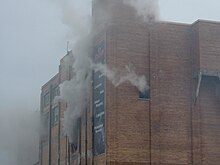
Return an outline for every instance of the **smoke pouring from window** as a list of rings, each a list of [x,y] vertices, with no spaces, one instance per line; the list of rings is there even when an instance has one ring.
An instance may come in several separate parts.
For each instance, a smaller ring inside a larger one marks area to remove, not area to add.
[[[141,92],[142,91],[148,88],[145,76],[139,76],[132,70],[129,67],[125,66],[126,70],[123,74],[119,71],[114,70],[114,69],[102,64],[94,64],[92,60],[92,41],[93,35],[92,28],[91,9],[92,7],[91,0],[83,0],[85,1],[77,0],[72,1],[70,0],[65,0],[61,5],[63,13],[63,22],[71,29],[73,47],[72,50],[74,58],[72,65],[73,73],[73,78],[69,81],[64,82],[60,87],[60,99],[61,99],[67,102],[67,109],[64,115],[64,128],[65,132],[68,136],[71,143],[76,143],[77,139],[76,135],[78,130],[76,124],[77,126],[77,121],[85,110],[88,105],[89,99],[89,91],[91,86],[91,82],[92,70],[97,70],[101,71],[112,84],[116,87],[123,83],[127,81],[138,88]],[[132,0],[129,4],[135,7],[135,9],[139,10],[138,6],[142,4],[139,3],[135,4]],[[146,1],[149,3],[144,3],[147,9],[155,3]],[[144,8],[136,12],[139,13],[144,14]],[[152,12],[151,9],[148,14]]]
[[[107,65],[101,64],[94,64],[93,66],[93,70],[96,71],[101,71],[102,74],[107,77],[107,79],[111,81],[114,86],[116,87],[126,82],[128,82],[134,86],[138,88],[139,91],[144,91],[144,90],[149,88],[147,84],[146,77],[142,75],[142,76],[137,75],[134,70],[133,70],[127,65],[125,66],[125,70],[124,72],[120,72],[120,71],[114,69],[110,69]]]

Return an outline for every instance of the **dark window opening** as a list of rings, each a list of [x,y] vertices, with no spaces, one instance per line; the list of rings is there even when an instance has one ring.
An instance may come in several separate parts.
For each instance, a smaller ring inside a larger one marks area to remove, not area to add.
[[[70,153],[73,154],[80,152],[81,142],[81,118],[78,118],[77,121],[73,126],[73,131],[72,134],[73,132],[72,142],[68,145],[70,145]]]
[[[145,91],[139,91],[139,98],[145,100],[149,100],[150,98],[150,90],[148,89],[143,90]]]
[[[75,153],[77,150],[77,145],[75,144],[70,144],[71,149],[71,153]]]

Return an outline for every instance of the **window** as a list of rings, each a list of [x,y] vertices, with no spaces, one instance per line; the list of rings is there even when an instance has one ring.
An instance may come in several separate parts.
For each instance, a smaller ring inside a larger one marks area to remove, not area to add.
[[[43,103],[44,107],[48,105],[50,101],[50,93],[49,92],[45,94],[43,98]]]
[[[71,149],[71,153],[75,153],[77,150],[77,145],[72,143],[70,145]]]
[[[57,86],[53,88],[52,95],[52,100],[57,96],[61,95],[60,94],[60,91],[59,86]]]
[[[150,90],[148,89],[143,90],[145,91],[139,91],[139,98],[145,100],[149,100],[150,98]]]
[[[51,126],[54,126],[58,123],[59,119],[59,108],[57,105],[56,107],[52,109],[51,116]]]
[[[70,148],[71,154],[73,154],[77,152],[80,152],[80,148],[78,147],[80,147],[81,139],[81,118],[78,118],[76,122],[74,123],[73,127],[72,138],[72,142],[70,144]]]

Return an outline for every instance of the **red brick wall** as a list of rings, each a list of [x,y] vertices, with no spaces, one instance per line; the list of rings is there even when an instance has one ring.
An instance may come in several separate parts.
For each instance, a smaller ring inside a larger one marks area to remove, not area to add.
[[[199,41],[200,43],[199,36],[199,24],[197,23],[193,23],[191,27],[191,50],[192,64],[192,68],[193,76],[195,79],[198,75],[200,71],[200,57],[199,59],[200,52],[200,48]]]
[[[112,83],[107,80],[106,105],[107,149],[107,161],[117,163],[123,162],[126,163],[130,162],[137,163],[142,163],[146,164],[150,162],[149,155],[149,101],[144,101],[139,99],[139,94],[138,89],[127,82],[117,87],[113,87]],[[126,65],[130,65],[139,75],[145,75],[148,80],[149,75],[148,73],[149,69],[148,60],[148,36],[147,29],[143,26],[138,26],[134,24],[130,24],[129,26],[115,26],[111,27],[107,34],[107,64],[110,68],[114,68],[120,72],[124,70]]]
[[[41,148],[42,150],[41,151],[43,156],[41,157],[42,161],[41,159],[42,162],[42,165],[47,165],[49,160],[48,161],[49,156],[48,158],[49,149],[48,151],[48,146],[48,145]]]
[[[66,103],[62,101],[56,102],[55,103],[52,99],[51,102],[45,108],[43,105],[43,99],[45,94],[49,92],[53,92],[50,89],[55,87],[67,80],[69,80],[72,75],[70,66],[66,65],[65,61],[72,60],[72,56],[70,55],[66,55],[60,62],[59,73],[57,74],[50,80],[44,85],[42,86],[41,103],[42,104],[41,109],[42,115],[45,113],[51,111],[49,110],[55,107],[55,106],[59,106],[60,114],[60,124],[59,122],[55,125],[51,127],[51,164],[57,164],[59,159],[60,159],[60,164],[66,164],[68,155],[68,141],[65,134],[64,133],[63,124],[64,112],[66,109]],[[40,158],[42,161],[42,165],[48,165],[49,159],[49,138],[45,144],[44,142],[40,150]],[[60,148],[60,152],[59,154],[59,150]]]
[[[122,71],[125,65],[131,64],[139,75],[143,74],[147,77],[151,90],[151,101],[142,101],[138,99],[138,90],[127,83],[115,88],[108,80],[107,85],[106,121],[107,119],[107,161],[114,163],[124,163],[149,164],[151,162],[155,164],[162,162],[166,164],[188,164],[191,159],[190,123],[191,93],[191,68],[190,45],[190,28],[188,25],[168,24],[160,24],[148,27],[137,25],[131,24],[128,26],[117,26],[110,28],[107,34],[107,63],[112,68],[116,68]]]
[[[151,63],[150,61],[151,69],[151,141],[151,160],[152,164],[164,164],[168,165],[187,164],[191,164],[191,136],[190,119],[191,111],[190,113],[191,105],[191,65],[190,42],[190,26],[182,24],[162,23],[152,27],[151,40]]]
[[[107,1],[102,1],[102,5],[106,5],[105,11],[112,11],[110,24],[107,27],[107,62],[110,67],[116,69],[123,70],[125,65],[130,64],[136,68],[137,73],[146,75],[151,88],[151,100],[146,102],[142,102],[138,99],[138,90],[127,83],[115,88],[108,80],[106,88],[107,92],[106,97],[106,113],[107,157],[107,162],[111,164],[146,164],[150,162],[155,165],[163,164],[165,165],[202,164],[203,161],[207,164],[216,164],[219,151],[218,147],[213,147],[215,143],[218,145],[217,139],[219,134],[217,129],[212,129],[210,125],[201,124],[200,115],[205,116],[206,120],[212,120],[212,116],[205,113],[208,110],[201,111],[194,106],[196,89],[198,81],[197,76],[200,69],[213,70],[218,70],[220,49],[219,24],[215,23],[201,21],[192,25],[171,23],[162,23],[147,25],[140,22],[135,15],[134,11],[127,6],[121,5],[121,1],[111,2],[112,6],[107,5]],[[213,105],[208,107],[202,104],[205,108],[214,110]],[[210,140],[210,134],[215,136],[214,142]],[[213,159],[208,160],[208,154],[213,154]],[[94,17],[99,17],[96,12],[99,8],[95,8]],[[209,134],[208,137],[203,135],[200,130]],[[208,101],[213,101],[213,97]],[[206,152],[201,150],[205,148]],[[219,124],[215,121],[216,126]],[[99,22],[95,22],[99,26]],[[205,146],[202,142],[205,141]]]
[[[138,89],[127,82],[115,88],[110,81],[106,81],[106,153],[98,156],[93,157],[92,150],[93,145],[92,136],[92,120],[93,116],[92,107],[92,90],[90,97],[91,99],[89,104],[86,118],[86,111],[83,116],[81,126],[81,164],[96,165],[110,164],[119,165],[146,165],[150,164],[155,165],[207,165],[218,165],[220,160],[219,158],[220,148],[220,110],[219,98],[216,95],[216,85],[220,81],[215,77],[211,77],[203,76],[199,96],[195,100],[195,94],[198,82],[198,77],[196,76],[201,69],[212,70],[218,70],[220,37],[218,37],[219,24],[214,23],[202,22],[196,23],[191,26],[186,24],[168,23],[162,23],[146,24],[125,19],[124,21],[111,24],[99,31],[96,29],[97,36],[94,39],[94,45],[104,40],[106,41],[106,62],[109,67],[121,71],[125,70],[125,66],[128,65],[139,75],[145,75],[150,87],[150,100],[140,100]],[[68,143],[63,131],[63,121],[61,120],[60,127],[61,136],[60,144],[55,140],[52,143],[52,163],[57,163],[58,145],[60,146],[60,153],[61,165],[66,163],[67,157]],[[61,59],[59,82],[60,83],[71,78],[70,68],[64,66]],[[42,147],[42,163],[46,165],[48,161],[48,151],[46,147]],[[42,88],[43,93],[48,92],[50,84],[56,84],[57,80],[53,79]],[[61,118],[63,118],[66,105],[63,101],[60,103],[61,113]],[[52,139],[57,138],[58,130],[57,126],[52,129]],[[114,9],[116,13],[124,7],[120,6]],[[43,112],[48,111],[48,107],[44,107]],[[114,19],[121,20],[121,15]]]
[[[219,117],[220,119],[220,110],[219,97],[216,96],[216,85],[219,84],[219,80],[215,77],[211,77],[205,76],[202,79],[202,81],[200,89],[200,93],[198,99],[194,108],[194,119],[196,119],[194,122],[194,128],[193,132],[194,136],[193,142],[194,158],[194,164],[206,165],[205,164],[215,165],[219,164],[220,160],[219,154],[220,152],[220,132],[219,128],[220,122]]]
[[[201,69],[212,70],[216,71],[220,71],[220,65],[219,67],[220,59],[220,36],[219,38],[220,30],[220,23],[208,22],[203,21],[199,22],[199,34],[200,52],[200,65]]]

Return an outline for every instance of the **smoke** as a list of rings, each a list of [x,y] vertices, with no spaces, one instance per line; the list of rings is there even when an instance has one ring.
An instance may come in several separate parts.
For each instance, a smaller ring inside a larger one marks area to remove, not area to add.
[[[87,108],[89,84],[91,79],[91,75],[90,66],[91,62],[89,57],[91,50],[91,29],[92,25],[91,20],[92,22],[91,15],[91,0],[73,0],[75,1],[69,0],[64,0],[61,4],[63,15],[63,23],[69,27],[71,31],[71,35],[73,46],[72,51],[74,56],[74,60],[73,60],[71,65],[72,67],[73,77],[70,81],[66,81],[60,85],[60,98],[67,102],[67,109],[64,114],[64,130],[68,136],[71,143],[76,143],[77,137],[77,122],[82,114],[83,110]]]
[[[88,90],[89,86],[90,78],[89,72],[86,67],[84,67],[78,68],[79,64],[85,60],[81,59],[83,61],[79,61],[77,60],[75,61],[73,66],[75,66],[74,71],[74,77],[69,81],[65,81],[64,83],[60,85],[61,92],[60,93],[60,98],[61,98],[67,102],[67,109],[64,115],[64,129],[68,136],[71,143],[75,143],[77,139],[76,134],[77,136],[77,122],[82,113],[86,108],[88,100],[87,95],[88,97]]]
[[[16,107],[18,108],[13,108],[5,110],[1,110],[0,122],[0,149],[1,147],[0,154],[0,160],[1,164],[8,165],[14,164],[21,165],[28,165],[33,164],[38,161],[39,135],[39,130],[40,114],[41,113],[28,110],[22,107]],[[5,152],[2,154],[6,156],[2,157],[1,156],[2,152]]]
[[[141,91],[147,88],[146,80],[144,76],[139,76],[132,70],[128,67],[126,67],[126,72],[122,74],[115,70],[114,71],[105,65],[103,64],[94,64],[91,58],[92,56],[92,43],[93,33],[92,29],[91,8],[91,0],[85,0],[82,2],[81,0],[69,1],[71,0],[66,0],[62,2],[63,17],[63,21],[72,31],[71,33],[73,46],[72,50],[74,58],[71,65],[72,67],[73,76],[71,80],[67,81],[60,85],[60,95],[59,99],[61,99],[67,102],[67,109],[64,114],[64,132],[68,135],[70,142],[76,144],[78,137],[78,120],[86,109],[88,105],[89,97],[89,92],[91,84],[91,76],[92,70],[98,70],[102,72],[113,84],[113,85],[118,86],[124,82],[128,81],[135,86]],[[70,64],[70,62],[66,62],[66,66]],[[85,8],[87,10],[84,14]],[[102,12],[105,10],[101,10]]]
[[[149,88],[147,84],[146,77],[142,75],[142,76],[137,75],[134,70],[130,69],[132,68],[128,66],[129,65],[125,66],[126,72],[120,72],[116,70],[110,69],[107,65],[101,64],[95,64],[94,63],[93,68],[95,71],[99,71],[104,75],[106,76],[108,80],[110,80],[115,87],[116,87],[126,82],[130,82],[133,86],[137,87],[139,91],[143,91]]]
[[[157,21],[159,18],[159,4],[158,0],[123,0],[124,4],[126,4],[132,7],[137,11],[137,15],[141,17],[145,23],[146,22]]]
[[[62,84],[60,86],[60,98],[66,101],[67,103],[67,109],[64,115],[64,128],[69,138],[72,143],[76,141],[78,137],[74,137],[74,135],[77,135],[77,122],[83,111],[84,110],[86,109],[88,100],[87,96],[88,96],[89,85],[91,77],[90,68],[89,69],[90,64],[90,60],[88,57],[88,50],[86,44],[87,43],[83,41],[88,41],[90,40],[85,40],[83,39],[77,43],[78,47],[74,52],[75,52],[74,58],[74,62],[72,65],[72,70],[74,75],[72,79],[70,81],[66,81]]]
[[[92,22],[91,15],[92,17],[91,10],[92,1],[90,0],[66,0],[62,0],[64,1],[59,1],[62,11],[63,16],[62,21],[70,29],[70,33],[69,35],[72,42],[74,43],[78,40],[82,38],[82,36],[85,36],[90,32],[92,23],[91,24],[91,20]]]

